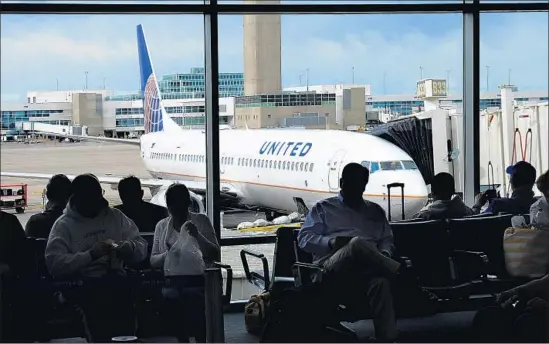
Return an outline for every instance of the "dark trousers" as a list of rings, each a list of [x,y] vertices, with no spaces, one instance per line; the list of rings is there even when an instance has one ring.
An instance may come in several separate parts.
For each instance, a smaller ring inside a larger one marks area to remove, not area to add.
[[[549,310],[545,308],[528,308],[519,310],[512,308],[503,309],[499,306],[493,306],[479,310],[475,316],[473,323],[473,333],[475,341],[490,343],[522,343],[520,342],[531,343],[548,342],[549,321],[548,312]]]
[[[396,274],[400,264],[382,254],[369,242],[361,238],[355,237],[349,243],[332,254],[324,258],[320,262],[326,269],[326,274],[323,281],[335,295],[341,295],[344,305],[352,305],[365,299],[372,313],[377,340],[386,341],[393,341],[397,339],[396,319],[391,290],[391,281]]]
[[[188,342],[191,337],[195,338],[196,342],[205,342],[206,338],[206,333],[204,275],[197,276],[187,276],[167,277],[165,286],[162,290],[165,305],[163,313],[169,330],[171,334],[175,334],[180,342]]]
[[[71,303],[79,306],[82,310],[85,316],[92,337],[95,342],[110,342],[113,336],[131,336],[136,334],[136,320],[133,294],[130,282],[127,278],[121,277],[119,278],[110,278],[86,280],[83,285],[62,293]]]

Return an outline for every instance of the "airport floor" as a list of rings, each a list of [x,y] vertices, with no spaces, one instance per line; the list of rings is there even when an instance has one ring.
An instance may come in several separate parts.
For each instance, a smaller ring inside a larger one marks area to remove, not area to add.
[[[399,320],[397,324],[399,332],[399,337],[398,341],[404,343],[437,343],[435,342],[456,343],[473,342],[470,331],[471,326],[474,315],[474,312],[468,311],[466,312],[445,313],[429,317]],[[229,313],[224,316],[225,326],[225,343],[259,343],[259,338],[246,332],[244,324],[244,317],[243,313]],[[367,320],[348,325],[356,331],[359,336],[359,342],[364,342],[370,337],[374,335],[373,324],[371,320]],[[148,343],[177,343],[176,337],[157,337],[141,338],[141,341]],[[50,341],[54,343],[68,342],[73,343],[84,339],[67,338]]]

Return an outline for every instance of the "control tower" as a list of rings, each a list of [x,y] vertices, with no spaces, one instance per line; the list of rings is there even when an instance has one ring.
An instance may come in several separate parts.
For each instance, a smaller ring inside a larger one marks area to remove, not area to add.
[[[281,74],[281,16],[277,14],[258,15],[244,15],[243,24],[244,48],[244,92],[246,96],[268,93],[274,93],[282,91]],[[245,4],[278,4],[281,0],[245,0]]]

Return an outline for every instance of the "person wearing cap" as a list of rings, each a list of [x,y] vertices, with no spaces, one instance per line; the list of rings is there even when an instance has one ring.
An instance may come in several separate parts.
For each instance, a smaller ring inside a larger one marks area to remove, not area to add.
[[[28,237],[42,238],[47,239],[54,223],[62,214],[72,194],[72,186],[71,182],[67,176],[63,174],[57,174],[50,179],[46,187],[45,192],[48,201],[43,212],[31,216],[27,222],[25,228],[25,232]]]
[[[488,206],[482,213],[490,213],[494,214],[505,213],[517,215],[524,214],[528,214],[531,206],[536,200],[534,196],[533,188],[536,181],[536,170],[531,164],[525,161],[521,161],[507,168],[507,173],[510,174],[510,182],[512,193],[510,197],[506,198],[497,198],[490,201],[488,192],[486,191],[479,194],[473,207],[474,213],[480,213],[482,208],[489,202]]]
[[[95,176],[90,174],[84,174],[76,177],[72,184],[73,194],[63,215],[57,219],[51,230],[45,252],[46,265],[53,277],[80,275],[86,277],[103,277],[109,270],[123,274],[123,262],[137,263],[147,258],[147,243],[139,234],[139,230],[132,220],[125,216],[121,211],[109,207],[107,200],[103,196],[103,189]]]

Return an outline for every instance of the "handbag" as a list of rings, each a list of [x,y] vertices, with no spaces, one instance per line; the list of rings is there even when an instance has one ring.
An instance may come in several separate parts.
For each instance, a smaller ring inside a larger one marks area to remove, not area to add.
[[[544,276],[548,272],[549,264],[549,231],[535,228],[507,228],[504,233],[503,243],[505,256],[506,267],[509,274],[514,277],[522,277],[535,278]]]
[[[179,237],[167,253],[164,263],[164,276],[170,276],[203,275],[205,270],[205,263],[198,243],[195,237],[191,236],[183,225],[179,233]]]

